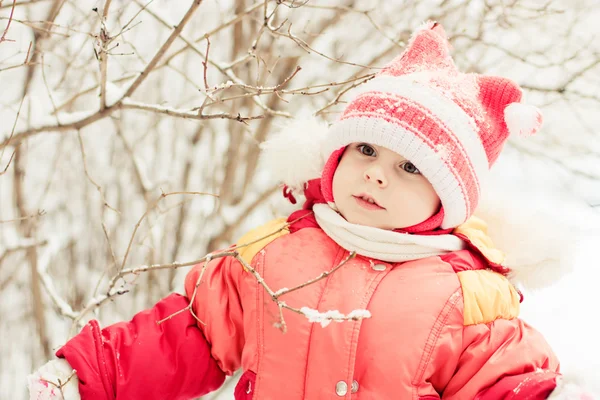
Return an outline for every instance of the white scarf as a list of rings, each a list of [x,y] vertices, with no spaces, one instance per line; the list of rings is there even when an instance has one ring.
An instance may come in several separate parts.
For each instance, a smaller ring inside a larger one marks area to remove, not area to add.
[[[355,252],[360,255],[388,262],[401,262],[441,255],[466,248],[464,241],[451,234],[428,236],[402,233],[366,226],[349,223],[342,216],[325,204],[314,204],[313,209],[318,224],[328,236],[344,249]]]

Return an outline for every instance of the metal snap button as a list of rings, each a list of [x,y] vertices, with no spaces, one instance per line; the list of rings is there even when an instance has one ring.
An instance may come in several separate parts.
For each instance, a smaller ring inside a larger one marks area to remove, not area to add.
[[[346,395],[348,390],[348,386],[346,382],[344,381],[341,381],[337,382],[335,390],[336,390],[336,394],[339,396],[344,396]]]
[[[373,263],[372,268],[375,271],[379,271],[379,272],[387,270],[386,269],[386,265],[384,264],[374,264]]]
[[[356,393],[358,391],[359,387],[359,385],[357,381],[355,380],[353,380],[351,388],[351,393]]]

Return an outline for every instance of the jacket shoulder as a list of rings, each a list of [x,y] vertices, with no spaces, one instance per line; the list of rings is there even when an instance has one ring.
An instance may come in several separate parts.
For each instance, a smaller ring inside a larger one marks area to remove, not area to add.
[[[521,296],[511,282],[507,279],[506,274],[509,270],[504,266],[505,254],[500,250],[496,248],[488,233],[487,224],[482,219],[472,216],[468,221],[454,229],[453,234],[462,239],[466,244],[466,249],[442,256],[443,260],[451,264],[458,277],[463,294],[464,306],[464,326],[493,322],[497,319],[512,319],[518,317]]]
[[[290,233],[288,227],[286,218],[279,218],[272,220],[261,226],[253,229],[244,234],[237,242],[235,246],[240,256],[246,263],[250,264],[255,255],[269,244],[277,239]]]
[[[503,275],[488,269],[482,269],[478,270],[468,270],[457,272],[463,294],[464,310],[464,326],[493,322],[497,319],[513,319],[518,317],[520,309],[520,296],[511,282]]]

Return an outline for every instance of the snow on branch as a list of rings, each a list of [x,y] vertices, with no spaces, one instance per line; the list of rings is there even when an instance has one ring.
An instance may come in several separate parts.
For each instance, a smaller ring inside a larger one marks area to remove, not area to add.
[[[38,265],[38,273],[41,279],[42,284],[54,305],[57,307],[61,315],[73,319],[77,318],[78,313],[74,311],[67,301],[60,296],[53,280],[48,273],[48,269],[53,257],[57,255],[60,250],[66,246],[68,241],[64,239],[56,239],[49,241],[48,245],[39,260]]]
[[[371,318],[371,313],[367,310],[362,310],[360,309],[354,310],[349,313],[345,315],[337,310],[332,310],[324,312],[320,312],[316,310],[306,307],[302,307],[300,310],[308,320],[312,323],[319,323],[323,327],[328,326],[332,321],[339,322],[347,321],[352,320],[358,320],[367,318]]]

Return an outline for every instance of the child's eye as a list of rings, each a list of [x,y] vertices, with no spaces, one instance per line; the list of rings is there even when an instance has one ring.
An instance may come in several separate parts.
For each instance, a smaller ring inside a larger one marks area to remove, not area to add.
[[[357,145],[358,150],[362,153],[361,154],[371,157],[375,155],[376,153],[374,148],[367,144],[362,144],[358,146]]]
[[[420,172],[413,163],[412,163],[408,161],[401,164],[401,168],[406,172],[410,173],[411,174],[420,174]]]

